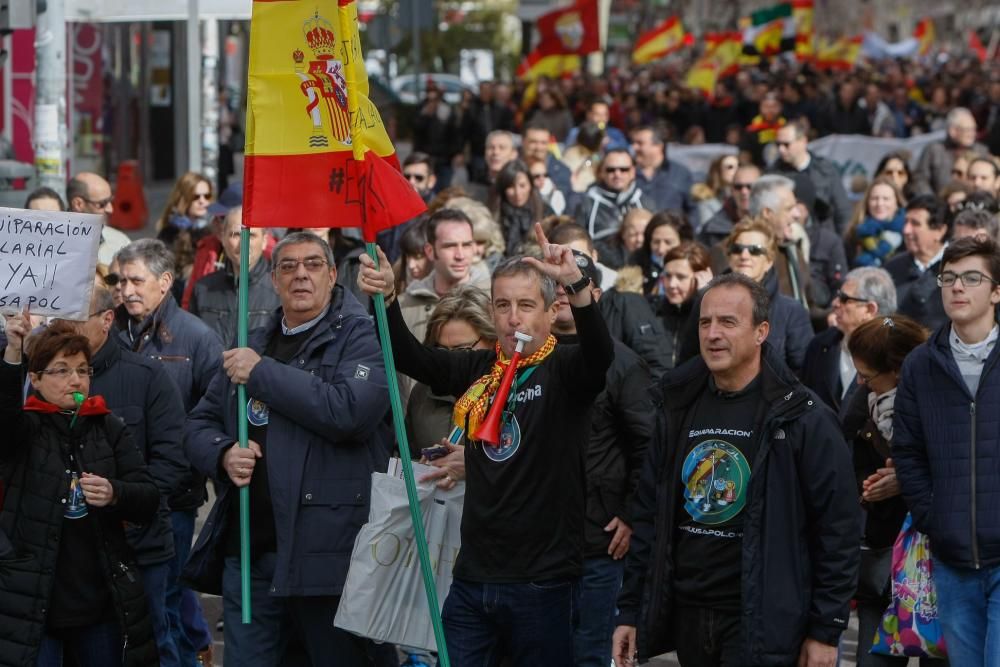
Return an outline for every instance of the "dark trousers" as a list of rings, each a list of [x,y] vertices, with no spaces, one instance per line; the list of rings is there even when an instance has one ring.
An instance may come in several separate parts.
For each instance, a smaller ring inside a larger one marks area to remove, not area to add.
[[[624,560],[614,560],[609,556],[584,559],[584,571],[580,584],[579,622],[574,633],[574,662],[577,667],[607,667],[611,662],[611,646],[617,598],[621,588],[624,565]]]
[[[154,565],[140,566],[140,572],[142,579],[159,654],[160,667],[180,667],[181,663],[179,653],[171,627],[166,608],[166,593],[170,570],[170,563],[166,562]]]
[[[273,552],[260,556],[251,566],[251,625],[242,624],[240,563],[238,558],[226,558],[223,577],[225,665],[239,667],[297,667],[301,666],[324,667],[365,667],[373,664],[373,645],[368,641],[332,626],[340,598],[333,596],[299,597],[279,597],[270,595],[270,584],[273,577],[276,557]]]
[[[524,583],[490,584],[466,581],[455,578],[445,602],[442,615],[447,646],[451,663],[457,667],[495,667],[502,656],[509,656],[512,664],[521,667],[574,667],[573,650],[573,633],[579,606],[579,579],[571,578]]]
[[[46,630],[42,638],[36,663],[37,667],[61,667],[65,664],[80,667],[116,667],[122,664],[123,638],[117,622],[113,620],[89,626],[58,631]]]
[[[673,637],[679,663],[684,667],[742,667],[746,665],[741,638],[741,617],[738,611],[725,612],[707,608],[689,607],[676,607],[673,616]]]
[[[193,537],[196,512],[192,510],[171,512],[171,523],[174,536],[175,556],[171,561],[166,593],[166,610],[174,640],[182,665],[193,665],[197,659],[197,653],[212,645],[212,637],[203,616],[197,594],[193,591],[180,585],[179,580],[180,572],[190,553]]]

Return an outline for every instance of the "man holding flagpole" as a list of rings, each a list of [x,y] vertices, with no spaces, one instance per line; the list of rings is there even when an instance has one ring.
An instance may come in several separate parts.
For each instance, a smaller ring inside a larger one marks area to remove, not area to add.
[[[573,666],[573,622],[577,612],[583,559],[584,489],[584,456],[589,429],[588,410],[603,387],[613,356],[613,342],[591,296],[590,279],[584,276],[570,248],[549,243],[537,224],[536,233],[545,259],[512,257],[496,267],[492,283],[493,318],[500,339],[495,350],[450,352],[422,346],[407,329],[395,299],[393,271],[380,250],[378,270],[370,257],[363,256],[358,286],[372,297],[381,291],[389,307],[389,333],[400,371],[432,387],[435,392],[460,396],[453,417],[456,428],[466,433],[466,492],[462,528],[462,547],[456,562],[451,590],[444,604],[443,616],[448,655],[456,667],[489,664],[490,658],[508,654],[515,665]],[[551,332],[559,309],[554,297],[557,282],[567,292],[578,333],[579,345],[557,344]],[[522,351],[508,396],[500,396],[501,379],[506,375],[517,341],[530,336]],[[479,439],[479,426],[502,410],[496,445]]]
[[[298,635],[312,665],[371,665],[371,642],[332,627],[356,535],[368,516],[371,472],[385,470],[388,454],[384,417],[388,406],[385,373],[372,320],[353,294],[337,284],[333,253],[327,243],[309,232],[292,232],[274,248],[271,278],[282,304],[268,326],[254,331],[248,346],[224,352],[224,372],[219,373],[186,424],[186,450],[194,466],[220,483],[222,490],[193,551],[185,574],[202,591],[223,595],[226,665],[273,667],[285,664],[290,635]],[[241,624],[240,552],[238,488],[250,488],[252,623]],[[246,385],[248,399],[249,448],[238,447],[237,384]]]

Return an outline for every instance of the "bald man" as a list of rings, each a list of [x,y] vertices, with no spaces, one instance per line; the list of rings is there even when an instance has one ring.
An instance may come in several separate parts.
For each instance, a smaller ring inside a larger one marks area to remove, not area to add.
[[[129,244],[132,240],[122,232],[109,226],[109,217],[113,211],[113,195],[110,183],[99,175],[91,172],[81,172],[68,181],[66,193],[70,212],[104,215],[104,223],[101,242],[98,252],[98,262],[106,267],[110,265],[117,251]]]

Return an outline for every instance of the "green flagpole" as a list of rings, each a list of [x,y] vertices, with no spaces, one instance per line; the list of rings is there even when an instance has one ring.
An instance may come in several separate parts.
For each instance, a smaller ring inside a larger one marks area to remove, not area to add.
[[[446,646],[435,582],[430,560],[420,506],[405,427],[404,416],[397,380],[397,376],[388,328],[386,307],[384,297],[380,292],[374,296],[376,319],[389,388],[390,400],[396,437],[403,466],[404,478],[422,576],[430,611],[432,624],[438,651],[438,666],[443,667],[451,667]],[[366,245],[367,252],[377,267],[379,262],[375,244],[369,241]]]
[[[239,488],[240,512],[240,559],[242,624],[251,624],[250,548],[249,501],[249,485]],[[238,281],[238,322],[237,347],[243,348],[248,345],[249,287],[249,249],[250,233],[248,227],[242,225],[240,245],[240,269]],[[247,403],[246,385],[242,384],[237,385],[239,447],[248,448]]]

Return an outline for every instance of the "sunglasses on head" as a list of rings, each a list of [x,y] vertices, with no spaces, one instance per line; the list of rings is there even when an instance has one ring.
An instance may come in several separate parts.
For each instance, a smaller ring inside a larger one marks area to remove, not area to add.
[[[748,244],[732,243],[729,247],[729,254],[734,255],[741,255],[744,251],[748,252],[751,256],[758,257],[767,255],[767,249],[761,245],[753,244]]]

